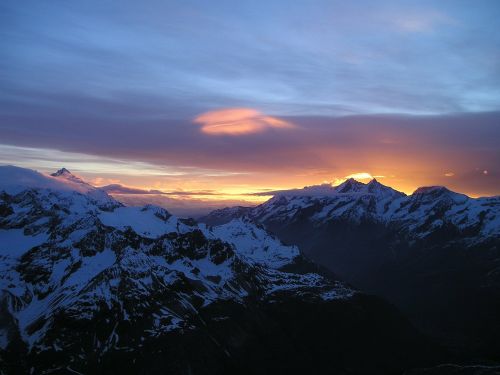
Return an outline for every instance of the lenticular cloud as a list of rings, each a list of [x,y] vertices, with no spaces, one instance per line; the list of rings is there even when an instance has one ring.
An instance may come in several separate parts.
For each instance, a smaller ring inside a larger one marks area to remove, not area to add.
[[[233,108],[206,112],[196,117],[193,122],[201,125],[201,132],[212,135],[242,135],[261,132],[274,128],[278,129],[293,128],[294,126],[288,122],[274,117],[268,116],[256,110],[248,108]]]

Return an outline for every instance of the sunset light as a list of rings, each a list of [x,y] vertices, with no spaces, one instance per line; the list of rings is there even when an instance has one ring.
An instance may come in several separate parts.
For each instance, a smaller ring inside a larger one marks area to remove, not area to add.
[[[259,1],[1,0],[0,15],[0,375],[40,374],[173,375],[341,375],[500,375],[500,0],[264,0]]]
[[[201,131],[210,135],[233,135],[237,136],[246,134],[263,132],[270,129],[288,129],[293,128],[292,124],[274,117],[264,115],[256,110],[245,108],[231,108],[207,112],[195,117],[194,122],[201,125]]]

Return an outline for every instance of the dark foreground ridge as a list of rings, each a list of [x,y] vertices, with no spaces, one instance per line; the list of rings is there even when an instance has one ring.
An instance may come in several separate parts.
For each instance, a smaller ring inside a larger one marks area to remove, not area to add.
[[[189,220],[178,219],[159,206],[127,207],[66,171],[50,177],[15,167],[0,167],[0,368],[2,374],[48,374],[71,373],[94,374],[235,374],[290,373],[399,374],[408,369],[434,366],[451,358],[447,352],[417,331],[397,309],[380,298],[367,295],[349,286],[303,257],[297,247],[284,245],[262,227],[246,219],[238,219],[212,228]]]
[[[411,195],[407,196],[374,180],[367,185],[350,179],[337,187],[320,186],[294,190],[277,192],[272,199],[259,206],[251,208],[239,207],[215,211],[200,220],[209,224],[220,225],[236,218],[242,217],[262,225],[286,243],[297,245],[305,255],[336,274],[342,279],[363,290],[387,299],[403,311],[415,325],[453,351],[462,361],[500,361],[500,197],[487,197],[474,199],[441,187],[420,188]]]

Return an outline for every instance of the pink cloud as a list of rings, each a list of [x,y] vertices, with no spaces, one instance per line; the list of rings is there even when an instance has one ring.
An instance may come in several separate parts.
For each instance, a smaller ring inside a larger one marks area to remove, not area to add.
[[[232,108],[206,112],[194,118],[194,122],[201,125],[201,132],[212,135],[242,135],[263,132],[270,129],[289,129],[295,127],[291,123],[274,117],[268,116],[256,110],[248,108]]]

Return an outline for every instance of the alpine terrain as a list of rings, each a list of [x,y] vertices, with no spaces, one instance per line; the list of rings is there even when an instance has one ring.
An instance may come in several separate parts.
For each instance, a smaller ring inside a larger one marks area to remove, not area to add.
[[[323,185],[294,190],[274,192],[273,198],[257,207],[234,207],[215,211],[200,220],[212,225],[220,225],[236,218],[246,218],[263,225],[286,243],[296,245],[310,258],[358,288],[386,298],[406,313],[417,326],[443,343],[463,359],[477,358],[500,361],[500,197],[471,198],[441,186],[423,187],[408,196],[380,183],[374,179],[366,184],[350,179],[337,186]]]
[[[253,220],[259,216],[265,223],[281,223],[284,230],[300,218],[302,224],[311,221],[310,230],[322,220],[329,220],[343,202],[334,197],[296,197],[278,196],[265,205],[248,212],[249,216],[225,220],[219,225],[198,224],[192,219],[178,219],[162,208],[153,206],[127,207],[64,169],[50,176],[19,167],[3,166],[0,170],[0,374],[190,374],[281,373],[398,374],[407,369],[435,365],[448,355],[417,331],[396,308],[379,298],[362,293],[306,259],[295,245],[286,246]],[[407,199],[376,185],[382,194],[371,197],[360,191],[359,198],[373,218],[386,218],[389,212],[399,215],[394,199]],[[482,215],[480,233],[490,234],[495,228],[488,224],[491,214]],[[319,243],[303,248],[318,259]],[[347,274],[346,258],[338,257],[340,274]],[[414,227],[412,215],[399,230]],[[353,208],[345,217],[362,219]],[[493,206],[494,199],[481,204]],[[296,240],[307,232],[299,232]]]

